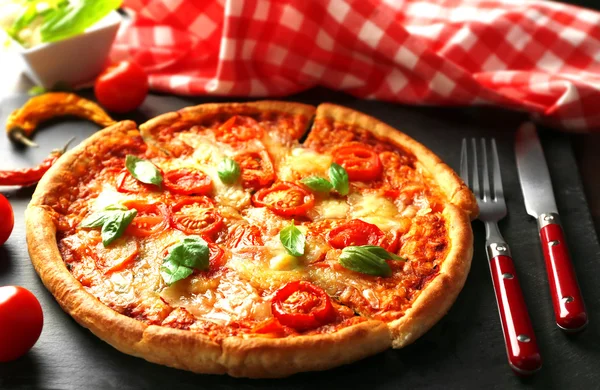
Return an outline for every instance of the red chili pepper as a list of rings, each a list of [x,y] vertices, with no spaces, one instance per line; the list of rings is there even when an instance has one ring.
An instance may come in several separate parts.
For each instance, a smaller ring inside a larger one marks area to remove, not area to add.
[[[50,155],[43,160],[42,163],[35,167],[11,170],[0,170],[0,186],[29,186],[37,183],[48,170],[64,153],[73,139],[70,139],[63,149],[52,151]]]

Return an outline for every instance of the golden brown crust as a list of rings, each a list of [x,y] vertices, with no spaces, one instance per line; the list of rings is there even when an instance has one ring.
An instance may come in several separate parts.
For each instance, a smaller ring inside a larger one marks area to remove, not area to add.
[[[258,113],[271,111],[303,116],[308,119],[312,118],[315,112],[315,107],[301,103],[278,101],[269,101],[264,101],[243,103],[210,103],[187,107],[175,112],[166,113],[149,120],[140,126],[140,132],[145,140],[152,142],[152,135],[157,131],[163,128],[171,126],[191,126],[200,122],[206,117],[221,113],[244,115],[249,115]],[[297,138],[299,138],[309,129],[306,127],[301,129],[296,129]]]
[[[426,287],[403,317],[388,323],[392,338],[393,348],[400,348],[411,343],[431,328],[449,309],[456,299],[464,284],[471,264],[473,240],[470,219],[477,216],[478,208],[473,194],[457,175],[435,155],[421,144],[404,134],[372,117],[347,108],[331,104],[322,104],[317,107],[316,119],[329,118],[345,123],[358,126],[371,132],[379,138],[405,148],[413,153],[440,186],[449,200],[443,212],[449,236],[450,250],[440,269],[439,273]]]

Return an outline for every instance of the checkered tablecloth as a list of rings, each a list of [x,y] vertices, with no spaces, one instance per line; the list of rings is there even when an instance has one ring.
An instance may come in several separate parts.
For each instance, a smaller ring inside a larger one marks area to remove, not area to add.
[[[112,60],[134,59],[149,71],[151,87],[155,90],[186,95],[212,95],[274,97],[287,95],[319,85],[346,92],[359,97],[411,104],[442,105],[471,105],[490,104],[528,111],[540,121],[572,131],[600,130],[600,13],[555,2],[536,0],[355,0],[220,0],[125,0],[124,4],[133,17],[122,29],[112,52]]]

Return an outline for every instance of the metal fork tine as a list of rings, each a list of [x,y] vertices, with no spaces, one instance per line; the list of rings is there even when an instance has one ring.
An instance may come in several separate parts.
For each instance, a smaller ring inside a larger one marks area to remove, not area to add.
[[[493,137],[491,141],[492,149],[493,175],[494,193],[494,197],[497,201],[497,199],[503,197],[503,191],[501,175],[499,159],[495,140]]]
[[[468,162],[468,158],[467,139],[463,137],[461,150],[460,171],[460,175],[467,187],[468,185],[469,188],[469,179]]]
[[[477,149],[476,140],[477,139],[473,138],[471,140],[473,152],[473,177],[472,190],[474,194],[477,198],[480,198],[481,196],[479,185],[478,162]]]
[[[487,148],[486,141],[484,137],[481,140],[482,149],[483,169],[483,197],[484,201],[490,200],[491,194],[490,183],[490,179],[488,167]]]

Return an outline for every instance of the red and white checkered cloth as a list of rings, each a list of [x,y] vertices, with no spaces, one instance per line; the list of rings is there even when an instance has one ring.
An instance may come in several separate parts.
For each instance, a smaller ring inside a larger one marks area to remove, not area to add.
[[[490,104],[528,111],[544,122],[573,131],[600,129],[600,13],[554,2],[535,0],[278,0],[124,0],[124,6],[132,11],[132,20],[121,32],[112,51],[112,60],[135,59],[149,72],[151,89],[185,95],[274,96],[287,95],[319,85],[343,91],[362,98],[431,105],[467,105]]]

